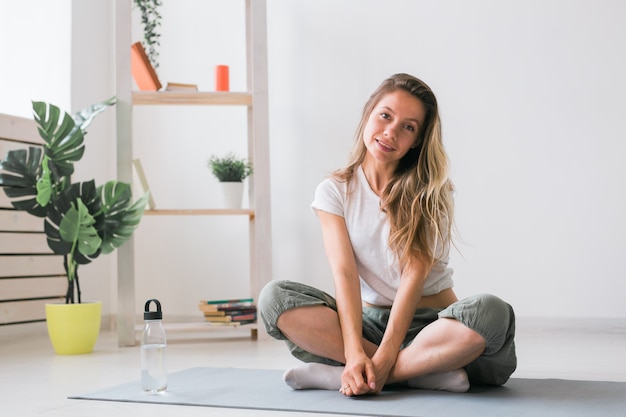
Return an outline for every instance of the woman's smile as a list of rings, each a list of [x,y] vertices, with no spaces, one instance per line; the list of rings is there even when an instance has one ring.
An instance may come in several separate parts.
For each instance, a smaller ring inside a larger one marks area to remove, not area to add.
[[[377,138],[375,138],[375,140],[379,146],[380,149],[385,152],[391,152],[395,150],[395,148]]]

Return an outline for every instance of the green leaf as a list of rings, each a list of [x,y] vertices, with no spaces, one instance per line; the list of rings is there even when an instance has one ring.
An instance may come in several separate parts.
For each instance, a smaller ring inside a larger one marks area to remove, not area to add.
[[[45,141],[45,152],[49,159],[48,163],[52,174],[52,182],[60,182],[61,178],[70,176],[74,171],[74,163],[82,158],[84,151],[84,136],[82,130],[75,123],[72,117],[68,114],[64,113],[61,123],[59,123],[61,111],[57,106],[40,102],[33,102],[33,108],[40,135]]]
[[[71,233],[63,228],[69,227],[78,220],[71,219],[69,224],[64,223],[65,217],[73,210],[78,210],[77,201],[80,201],[86,207],[88,215],[94,220],[93,227],[100,237],[99,231],[102,227],[104,220],[104,216],[100,214],[101,210],[100,201],[94,181],[93,180],[85,182],[72,184],[63,192],[58,195],[49,205],[44,227],[46,233],[48,245],[55,253],[63,255],[70,255],[79,264],[87,264],[100,255],[100,251],[93,252],[88,248],[86,252],[82,252],[84,246],[79,246],[77,241],[68,242],[68,235],[62,236],[66,233]],[[84,215],[78,219],[84,219]]]
[[[104,186],[99,188],[99,193],[103,210],[105,217],[102,233],[103,242],[102,245],[102,253],[107,254],[112,252],[123,244],[128,241],[139,224],[149,197],[148,192],[132,205],[130,203],[132,197],[129,184],[114,181],[110,181]]]
[[[93,225],[96,223],[94,217],[90,215],[88,208],[79,198],[67,212],[61,221],[59,231],[62,239],[66,242],[71,243],[82,255],[90,256],[96,253],[100,247],[102,241]]]
[[[84,132],[91,123],[96,116],[107,109],[107,108],[116,104],[116,98],[115,96],[108,99],[90,106],[89,107],[78,112],[74,116],[74,121],[77,126]]]
[[[42,175],[38,180],[36,186],[37,191],[37,195],[36,199],[37,203],[43,207],[47,206],[52,196],[53,191],[52,182],[50,176],[50,171],[48,163],[48,157],[45,155],[41,164],[42,170]]]
[[[4,172],[0,174],[0,185],[9,199],[11,199],[11,203],[16,209],[25,211],[38,217],[45,217],[46,213],[46,209],[39,204],[36,199],[38,193],[37,188],[37,183],[42,173],[41,164],[43,156],[42,148],[31,146],[26,149],[22,149],[12,150],[8,152],[4,160],[0,161],[0,167]]]

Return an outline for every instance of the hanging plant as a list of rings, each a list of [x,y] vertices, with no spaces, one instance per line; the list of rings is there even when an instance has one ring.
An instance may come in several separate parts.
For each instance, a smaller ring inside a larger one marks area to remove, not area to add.
[[[141,22],[143,27],[144,37],[142,43],[150,61],[155,69],[159,67],[158,58],[159,54],[156,47],[160,45],[159,39],[161,35],[156,31],[161,25],[161,16],[158,10],[158,8],[163,5],[161,0],[133,0],[135,5],[141,11]]]

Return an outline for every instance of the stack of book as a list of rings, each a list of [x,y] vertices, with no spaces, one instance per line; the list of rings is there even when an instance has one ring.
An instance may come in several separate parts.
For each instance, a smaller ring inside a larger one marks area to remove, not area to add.
[[[199,304],[199,310],[203,313],[205,321],[217,325],[235,325],[255,323],[257,318],[257,310],[252,299],[236,299],[232,300],[201,300]]]

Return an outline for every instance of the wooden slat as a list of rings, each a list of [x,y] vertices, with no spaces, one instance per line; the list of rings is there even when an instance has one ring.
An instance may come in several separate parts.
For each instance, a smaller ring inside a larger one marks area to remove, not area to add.
[[[35,298],[40,298],[59,297],[64,295],[67,289],[67,280],[65,276],[59,276],[57,277],[34,278],[0,279],[0,301],[13,300],[21,300]]]
[[[20,117],[3,114],[0,114],[0,138],[14,140],[31,142],[41,144],[42,140],[37,130],[35,122],[31,119]]]
[[[0,231],[24,231],[39,232],[43,231],[44,225],[44,219],[39,217],[34,216],[24,211],[10,210],[4,210],[0,209]]]
[[[60,275],[65,274],[63,263],[63,257],[60,255],[24,255],[12,256],[0,255],[0,278],[5,277],[28,277],[37,276]]]
[[[2,189],[2,187],[0,187],[0,208],[11,208],[12,206],[9,199],[6,195]]]
[[[0,253],[5,254],[38,254],[53,253],[48,246],[45,235],[43,231],[40,233],[24,233],[0,232]]]
[[[59,297],[55,299],[22,301],[20,302],[12,302],[0,303],[0,325],[3,325],[16,323],[34,321],[41,321],[45,320],[45,303],[57,303],[65,301]]]
[[[9,140],[5,139],[0,136],[0,158],[4,159],[4,158],[9,151],[19,149],[26,149],[30,146],[35,146],[42,145],[39,143],[31,143],[27,141],[23,141]],[[0,131],[0,135],[2,135],[2,131]]]

